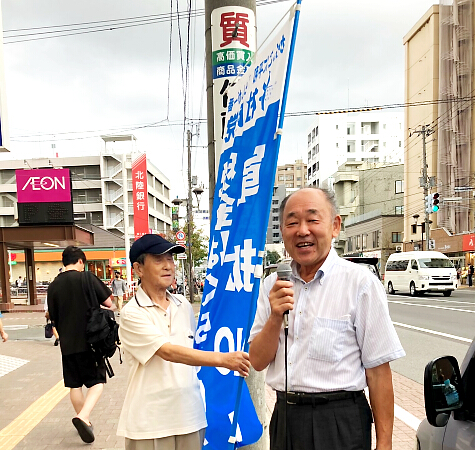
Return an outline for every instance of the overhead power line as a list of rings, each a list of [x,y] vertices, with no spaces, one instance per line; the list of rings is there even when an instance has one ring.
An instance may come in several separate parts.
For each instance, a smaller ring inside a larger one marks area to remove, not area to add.
[[[119,19],[113,19],[96,21],[82,22],[68,24],[39,27],[21,28],[5,30],[3,36],[4,40],[4,44],[9,44],[54,38],[116,30],[184,19],[188,20],[193,17],[205,16],[205,9],[190,9],[186,11],[179,11],[167,13],[131,17]],[[265,6],[277,3],[287,2],[291,0],[256,0],[256,6]]]
[[[189,118],[182,120],[169,121],[168,118],[163,120],[149,123],[125,126],[112,129],[107,131],[101,130],[75,131],[51,133],[40,133],[15,136],[11,136],[11,140],[16,141],[23,139],[38,138],[42,137],[44,141],[49,136],[53,140],[64,140],[87,139],[109,133],[113,133],[137,130],[138,129],[177,126],[182,127],[187,124],[189,125],[193,124],[206,123],[207,119],[203,118]],[[345,113],[402,108],[423,106],[432,104],[445,103],[452,101],[472,101],[475,97],[466,97],[454,98],[446,100],[438,100],[419,102],[392,104],[364,107],[359,107],[347,109],[320,110],[293,112],[286,113],[284,117],[299,117],[315,115],[332,114]],[[89,134],[85,136],[58,139],[57,136],[67,135],[70,134]],[[32,140],[31,142],[37,142]]]

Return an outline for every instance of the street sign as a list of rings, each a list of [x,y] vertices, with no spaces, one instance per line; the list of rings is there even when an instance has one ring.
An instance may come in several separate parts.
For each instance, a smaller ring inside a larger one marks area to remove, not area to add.
[[[180,230],[180,231],[177,232],[175,236],[176,238],[176,240],[185,240],[186,238],[186,236],[184,232]]]
[[[187,259],[187,257],[186,253],[179,253],[181,254],[177,254],[177,258],[180,259]]]
[[[176,244],[184,246],[186,246],[186,241],[184,240],[176,240]]]

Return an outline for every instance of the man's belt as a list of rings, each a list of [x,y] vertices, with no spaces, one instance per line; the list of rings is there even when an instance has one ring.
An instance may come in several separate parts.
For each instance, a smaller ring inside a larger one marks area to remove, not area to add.
[[[355,399],[364,395],[364,391],[336,391],[332,392],[313,393],[297,392],[287,392],[287,404],[304,405],[319,405],[328,403],[334,401],[350,399]],[[285,392],[277,391],[277,401],[285,402]]]

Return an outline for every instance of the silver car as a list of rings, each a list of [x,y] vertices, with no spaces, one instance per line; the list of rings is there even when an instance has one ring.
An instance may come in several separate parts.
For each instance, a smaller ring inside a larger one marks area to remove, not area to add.
[[[475,338],[471,344],[463,362],[460,370],[456,359],[452,356],[441,357],[432,361],[426,366],[424,376],[424,392],[426,415],[427,419],[422,421],[416,433],[416,450],[475,450]]]

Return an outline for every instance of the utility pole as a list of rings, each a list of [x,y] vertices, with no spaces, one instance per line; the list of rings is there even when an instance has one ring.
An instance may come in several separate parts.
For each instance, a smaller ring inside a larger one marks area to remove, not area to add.
[[[421,181],[420,185],[423,187],[424,199],[426,199],[429,192],[429,188],[433,186],[431,183],[433,179],[428,178],[427,170],[426,145],[426,137],[430,136],[435,131],[427,125],[423,125],[421,130],[414,131],[409,135],[413,134],[422,135],[423,149],[423,165]],[[425,223],[426,245],[426,250],[429,250],[430,232],[430,226],[429,213],[428,209],[424,205],[425,215]]]
[[[190,130],[187,130],[187,143],[188,165],[188,186],[187,215],[188,255],[188,283],[189,289],[190,303],[193,303],[194,299],[194,291],[193,272],[192,249],[192,229],[191,225],[192,217],[192,201],[191,178],[191,146],[192,134]]]

